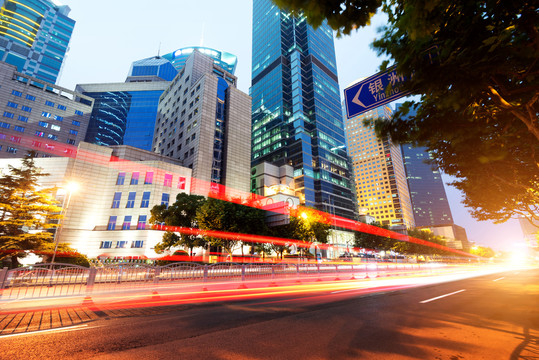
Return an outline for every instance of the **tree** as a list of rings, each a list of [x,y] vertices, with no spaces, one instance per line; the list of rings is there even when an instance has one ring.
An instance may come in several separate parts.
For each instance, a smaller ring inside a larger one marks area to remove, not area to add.
[[[492,0],[482,1],[468,0],[460,1],[442,0],[427,2],[421,1],[385,0],[371,3],[358,0],[274,0],[278,4],[299,12],[303,9],[309,21],[316,25],[325,17],[334,29],[346,34],[356,27],[366,25],[376,5],[388,16],[388,24],[381,29],[381,36],[371,44],[377,52],[388,56],[397,66],[398,72],[409,79],[405,87],[420,99],[409,101],[388,121],[374,120],[378,136],[390,135],[393,141],[426,147],[433,156],[433,163],[446,173],[457,178],[453,184],[465,194],[465,205],[473,209],[473,216],[481,220],[491,219],[501,223],[517,214],[524,214],[539,221],[539,158],[539,60],[539,17],[536,3],[530,0],[514,1]],[[380,68],[385,69],[389,62],[384,62]]]
[[[331,219],[329,215],[312,208],[304,207],[299,207],[290,210],[290,221],[289,225],[291,232],[291,238],[299,240],[306,244],[316,243],[325,244],[329,241],[328,240]],[[305,247],[301,245],[300,252],[303,256],[305,252]]]
[[[53,196],[56,190],[55,188],[40,189],[38,182],[40,178],[48,175],[35,166],[34,161],[35,154],[30,152],[30,155],[22,159],[22,166],[19,168],[9,165],[9,173],[0,178],[0,258],[11,262],[12,267],[18,267],[18,259],[26,256],[26,251],[36,251],[44,249],[47,243],[52,243],[53,233],[44,230],[54,228],[59,225],[50,221],[59,221],[61,217],[61,207],[57,206],[58,202]]]
[[[249,202],[242,202],[238,200],[228,201],[214,198],[210,198],[198,209],[196,219],[201,230],[220,231],[239,234],[234,238],[228,238],[212,236],[206,236],[206,239],[211,246],[221,246],[232,258],[234,249],[241,243],[241,234],[252,234],[265,235],[267,231],[265,223],[265,211],[251,205],[255,205]]]
[[[473,246],[470,250],[471,255],[476,255],[485,258],[491,258],[495,256],[496,255],[495,251],[488,247],[479,246],[475,245],[477,246]]]
[[[395,242],[396,241],[387,236],[383,236],[356,231],[354,233],[354,247],[372,249],[379,251],[391,249]],[[369,224],[377,227],[388,230],[390,226],[386,225],[382,225],[378,223]]]
[[[196,216],[198,209],[207,201],[203,196],[191,195],[184,193],[178,193],[175,203],[168,207],[164,205],[160,205],[154,206],[151,210],[151,215],[149,222],[153,224],[164,224],[168,226],[174,226],[188,228],[197,228]],[[155,246],[155,251],[159,253],[174,247],[183,246],[189,249],[190,256],[192,256],[193,248],[204,245],[204,241],[200,236],[192,234],[182,233],[179,236],[172,232],[167,231],[163,236],[162,241]]]

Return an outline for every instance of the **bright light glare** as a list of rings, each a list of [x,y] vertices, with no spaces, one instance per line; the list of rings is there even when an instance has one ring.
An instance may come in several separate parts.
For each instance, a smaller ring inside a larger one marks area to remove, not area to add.
[[[79,188],[79,184],[76,182],[70,181],[72,182],[68,182],[65,186],[65,188],[67,191],[72,193],[77,191]]]

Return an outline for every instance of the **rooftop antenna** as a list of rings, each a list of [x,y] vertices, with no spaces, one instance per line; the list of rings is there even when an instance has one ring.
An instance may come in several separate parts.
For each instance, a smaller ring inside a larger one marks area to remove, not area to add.
[[[204,40],[205,26],[205,22],[203,22],[202,34],[201,35],[200,46],[203,47],[204,45]]]
[[[159,42],[158,53],[158,55],[156,56],[160,57],[160,54],[161,42]]]

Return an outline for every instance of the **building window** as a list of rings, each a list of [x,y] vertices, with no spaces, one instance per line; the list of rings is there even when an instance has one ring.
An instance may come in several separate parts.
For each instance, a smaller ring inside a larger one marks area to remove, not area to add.
[[[25,130],[25,128],[20,126],[16,126],[15,125],[14,130],[20,132],[24,132]]]
[[[107,230],[115,230],[117,218],[117,216],[111,216],[110,215],[109,220],[107,227]]]
[[[76,130],[70,129],[69,134],[77,136],[75,135],[78,135],[78,131]]]
[[[61,127],[57,125],[51,125],[51,130],[58,131],[62,130],[61,129]]]
[[[132,246],[130,247],[135,248],[142,248],[143,246],[143,241],[141,240],[137,240],[139,241],[133,241],[132,244]]]
[[[140,215],[138,219],[137,228],[137,230],[145,230],[146,226],[147,215]]]
[[[6,149],[6,152],[14,154],[18,153],[17,152],[17,148],[12,147],[8,146]]]
[[[80,126],[80,122],[75,120],[73,120],[72,123],[72,125],[76,126]]]
[[[183,190],[185,190],[186,180],[186,178],[184,177],[179,177],[178,184],[178,189]]]
[[[132,216],[126,216],[125,215],[123,224],[122,226],[122,230],[130,230]]]
[[[134,172],[133,171],[131,180],[130,184],[133,185],[138,185],[139,177],[139,172]]]
[[[12,90],[12,95],[14,95],[18,97],[21,97],[22,96],[22,92],[16,91],[18,90]]]
[[[147,208],[149,207],[150,193],[151,192],[144,192],[143,195],[141,203],[141,208]]]
[[[33,108],[23,105],[21,108],[23,111],[31,113],[32,109]]]
[[[36,97],[28,94],[26,95],[26,99],[27,99],[31,101],[35,101],[36,99]]]
[[[54,119],[61,122],[62,120],[63,122],[63,117],[61,116],[56,115],[55,114]]]
[[[3,117],[10,118],[14,118],[14,114],[10,112],[5,111],[3,114]]]
[[[125,248],[127,245],[127,241],[117,241],[116,246],[116,248]]]
[[[58,104],[57,108],[64,111],[66,110],[66,106]]]
[[[28,122],[28,117],[27,117],[20,115],[18,116],[18,120],[26,123]]]
[[[15,136],[11,136],[10,138],[11,142],[20,143],[21,143],[21,137]]]
[[[0,127],[3,128],[9,129],[11,125],[12,124],[1,122],[0,123]]]
[[[112,206],[112,208],[119,208],[121,199],[121,192],[115,192],[113,201]]]
[[[57,135],[49,134],[47,136],[48,139],[55,140],[55,142],[58,138]]]
[[[75,143],[75,140],[71,139],[67,139],[67,144],[71,145],[75,145],[76,141]]]
[[[170,198],[170,194],[166,193],[163,193],[162,196],[161,205],[165,205],[166,207],[167,209],[168,207]]]
[[[108,249],[112,247],[112,241],[102,241],[100,245],[100,248],[103,249]]]
[[[53,107],[55,106],[54,102],[49,101],[45,101],[45,105],[48,106]]]
[[[42,137],[44,137],[45,133],[40,131],[36,131],[35,134],[35,136]]]
[[[18,104],[10,101],[8,101],[7,106],[17,109],[18,108]]]
[[[82,116],[85,114],[81,111],[77,110],[75,110],[75,114],[81,116]]]
[[[116,185],[124,185],[125,177],[126,173],[124,172],[120,172],[118,175],[117,181]]]
[[[46,128],[48,128],[49,124],[46,122],[41,121],[37,124],[40,126]]]
[[[171,174],[165,174],[164,181],[164,186],[168,187],[172,187],[172,183],[173,175]]]
[[[42,117],[50,118],[52,115],[51,113],[47,112],[42,112],[42,116],[41,114]]]
[[[136,196],[136,192],[129,192],[128,199],[127,203],[126,208],[134,208],[135,198]]]
[[[153,180],[153,172],[146,172],[145,179],[144,185],[145,184],[152,184]]]

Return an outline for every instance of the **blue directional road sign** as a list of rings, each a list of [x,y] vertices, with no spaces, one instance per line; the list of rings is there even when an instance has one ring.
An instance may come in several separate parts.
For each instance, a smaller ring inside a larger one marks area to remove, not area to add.
[[[403,76],[399,75],[396,70],[396,66],[392,66],[385,71],[374,75],[364,80],[349,87],[344,90],[347,117],[350,118],[357,116],[367,111],[383,105],[408,95],[410,91],[403,91],[402,88],[406,80]]]

